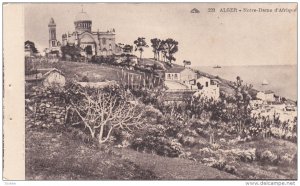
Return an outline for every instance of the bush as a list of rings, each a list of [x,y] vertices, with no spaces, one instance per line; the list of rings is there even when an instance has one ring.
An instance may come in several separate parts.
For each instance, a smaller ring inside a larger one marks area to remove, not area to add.
[[[81,81],[84,82],[89,82],[89,78],[86,76],[84,76]]]
[[[257,160],[264,164],[273,164],[277,165],[279,163],[280,157],[268,150],[263,151],[259,150],[255,150],[257,151],[255,152]]]
[[[182,138],[181,138],[180,142],[184,145],[191,147],[193,147],[194,146],[196,141],[194,137],[190,136],[186,136]]]
[[[181,144],[179,143],[177,139],[171,137],[166,135],[168,128],[167,130],[165,126],[159,124],[157,125],[152,125],[148,127],[142,131],[138,131],[133,138],[132,142],[131,147],[138,151],[154,152],[159,155],[171,157],[177,157],[184,152]]]
[[[237,168],[236,170],[235,166],[225,165],[224,170],[226,172],[233,174],[237,174]]]

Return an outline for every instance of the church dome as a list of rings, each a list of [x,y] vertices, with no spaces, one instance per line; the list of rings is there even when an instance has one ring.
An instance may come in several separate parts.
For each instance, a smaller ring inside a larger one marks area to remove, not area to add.
[[[90,19],[87,13],[82,11],[81,13],[80,11],[80,13],[76,15],[75,20],[75,22],[80,21],[90,21]]]

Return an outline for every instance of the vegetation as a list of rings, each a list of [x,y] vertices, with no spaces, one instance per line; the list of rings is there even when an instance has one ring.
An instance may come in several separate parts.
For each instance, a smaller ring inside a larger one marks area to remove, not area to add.
[[[110,138],[113,131],[119,129],[130,131],[142,127],[143,119],[142,117],[143,113],[143,109],[138,107],[137,105],[128,103],[128,99],[125,93],[122,89],[114,88],[116,87],[103,90],[84,89],[78,88],[69,89],[68,95],[69,95],[68,101],[70,104],[69,111],[76,112],[76,115],[79,116],[80,120],[75,119],[75,122],[71,120],[69,121],[71,125],[78,125],[83,124],[82,128],[88,129],[92,139],[97,137],[100,144],[106,142]],[[108,131],[105,134],[104,131]]]
[[[80,51],[81,53],[81,49],[80,47],[75,45],[70,45],[68,44],[64,46],[61,46],[62,57],[64,61],[65,59],[66,61],[68,55],[69,56],[71,57],[71,60],[76,60],[81,56]]]
[[[184,60],[183,62],[184,66],[184,67],[188,65],[191,65],[191,61]]]
[[[153,48],[154,58],[156,60],[160,60],[160,52],[164,50],[164,41],[156,38],[150,40],[152,45],[150,46]]]
[[[68,80],[96,81],[113,80],[120,82],[127,81],[123,86],[106,88],[101,90],[81,87],[75,84],[71,84],[60,94],[66,104],[67,116],[66,124],[53,133],[32,123],[30,128],[29,149],[27,160],[32,166],[27,168],[28,177],[34,178],[29,175],[43,175],[39,170],[45,171],[45,167],[62,172],[68,172],[65,177],[75,179],[99,178],[118,179],[148,179],[171,178],[163,172],[163,166],[154,169],[148,160],[171,167],[177,163],[183,167],[177,171],[186,176],[183,172],[186,171],[192,174],[188,167],[203,172],[203,164],[214,169],[205,168],[211,173],[215,169],[221,170],[240,178],[249,179],[288,179],[296,178],[297,119],[289,122],[282,122],[276,117],[267,117],[251,114],[250,102],[252,98],[250,91],[252,85],[245,85],[239,76],[231,87],[233,94],[222,92],[220,101],[213,101],[202,96],[196,97],[188,97],[180,102],[165,102],[164,100],[167,95],[156,86],[130,86],[129,82],[140,85],[141,80],[132,76],[141,78],[143,73],[136,71],[131,71],[131,77],[126,73],[126,69],[117,68],[106,64],[113,64],[114,60],[113,58],[94,58],[93,63],[106,63],[102,65],[62,62],[48,65],[55,66],[65,72]],[[53,144],[48,144],[43,140],[43,147],[34,146],[33,143],[41,139],[30,130],[35,130],[36,134],[46,132],[50,139],[56,139]],[[55,155],[56,146],[63,149],[62,153],[70,155],[71,160],[67,160],[63,154]],[[41,158],[43,152],[43,148],[47,149],[44,161],[33,155],[38,151]],[[115,171],[120,172],[128,169],[129,174],[112,174],[108,174],[104,171]],[[143,80],[150,82],[153,77],[151,70]],[[120,152],[131,161],[126,160],[111,152]],[[54,172],[49,173],[44,175],[49,175],[49,179],[58,177]],[[77,142],[68,139],[81,140],[80,146],[76,146]],[[54,159],[58,159],[63,156],[62,160],[55,164]],[[92,157],[92,162],[82,157]],[[109,169],[102,168],[109,164]],[[226,178],[230,178],[229,174],[225,174]],[[63,141],[62,145],[56,141]],[[194,164],[201,168],[195,168]],[[158,59],[159,54],[155,53]],[[138,162],[136,166],[133,162]],[[80,166],[75,166],[76,162]],[[145,160],[145,156],[149,159]]]
[[[27,46],[29,46],[31,50],[35,55],[36,53],[37,55],[38,51],[35,46],[35,43],[31,41],[27,40],[28,41],[25,41],[24,45]]]
[[[153,50],[154,55],[154,59],[156,60],[160,60],[160,53],[164,54],[163,55],[163,61],[167,62],[166,61],[168,60],[170,64],[172,61],[176,61],[176,59],[174,56],[174,55],[178,50],[178,43],[176,40],[169,38],[165,40],[163,40],[155,38],[150,40],[152,44],[151,46]]]
[[[168,63],[172,63],[172,61],[176,61],[176,57],[175,59],[174,55],[178,50],[178,41],[177,41],[173,39],[170,38],[166,39],[164,43],[165,43],[166,57],[166,59],[170,62]]]
[[[138,37],[138,39],[134,41],[135,47],[135,51],[139,51],[140,53],[140,60],[142,57],[142,53],[144,52],[144,48],[145,48],[149,47],[146,42],[144,37]]]

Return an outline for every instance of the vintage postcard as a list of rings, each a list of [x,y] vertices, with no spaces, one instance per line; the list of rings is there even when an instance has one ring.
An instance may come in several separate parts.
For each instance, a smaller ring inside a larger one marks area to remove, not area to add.
[[[286,185],[294,185],[297,178],[297,18],[298,14],[297,3],[25,3],[3,3],[3,63],[4,75],[3,176],[3,180],[250,180],[281,180]]]

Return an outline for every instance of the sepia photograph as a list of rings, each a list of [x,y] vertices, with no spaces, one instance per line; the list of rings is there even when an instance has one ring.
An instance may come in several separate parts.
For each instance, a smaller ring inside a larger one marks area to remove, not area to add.
[[[19,41],[24,49],[22,53],[14,54],[23,58],[24,69],[22,74],[24,91],[22,99],[24,106],[24,142],[25,180],[228,180],[283,180],[288,185],[293,185],[298,178],[297,159],[297,26],[297,3],[172,3],[22,3],[24,31],[24,39]],[[4,70],[7,61],[3,62]]]

